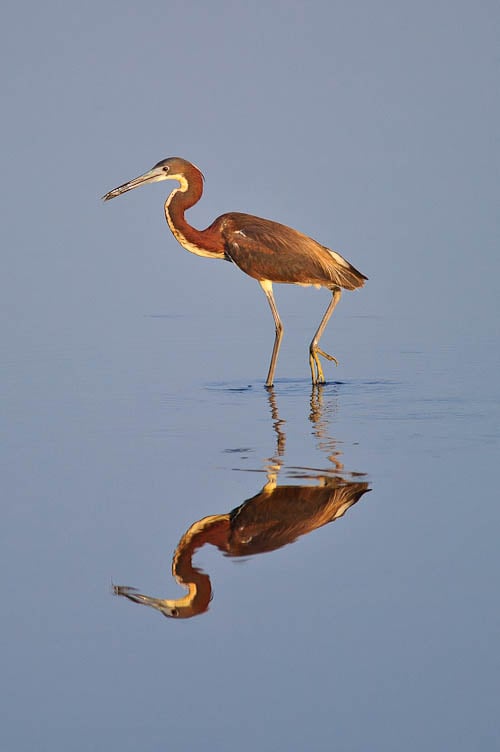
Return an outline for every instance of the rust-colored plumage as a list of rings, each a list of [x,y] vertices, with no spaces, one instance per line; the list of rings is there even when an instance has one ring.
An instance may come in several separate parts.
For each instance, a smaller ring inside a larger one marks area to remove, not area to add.
[[[332,299],[310,344],[309,359],[313,383],[324,383],[325,379],[319,357],[320,355],[336,362],[335,358],[319,349],[319,341],[331,315],[340,298],[342,288],[352,290],[362,286],[367,278],[338,253],[327,248],[311,238],[291,228],[273,221],[242,213],[227,213],[220,216],[206,230],[199,230],[189,225],[185,218],[185,212],[201,198],[203,190],[203,177],[198,168],[184,159],[174,157],[161,161],[145,174],[110,191],[103,198],[108,200],[143,184],[170,179],[177,180],[180,185],[171,192],[165,203],[165,216],[172,233],[183,247],[194,254],[206,257],[223,259],[234,263],[244,272],[258,281],[267,297],[274,318],[276,334],[266,385],[272,386],[283,330],[283,326],[275,304],[272,283],[285,283],[328,288],[332,293]]]
[[[195,522],[182,537],[175,551],[172,563],[172,574],[176,581],[188,590],[186,595],[177,599],[164,599],[146,595],[131,587],[118,585],[113,586],[114,593],[125,597],[134,602],[154,608],[167,617],[188,618],[203,613],[209,608],[212,592],[210,576],[193,565],[192,559],[195,552],[205,544],[211,544],[230,557],[246,557],[272,551],[294,542],[298,538],[340,518],[370,490],[367,482],[346,481],[338,477],[317,478],[317,485],[306,486],[288,485],[280,486],[271,481],[256,495],[228,513],[209,516]]]

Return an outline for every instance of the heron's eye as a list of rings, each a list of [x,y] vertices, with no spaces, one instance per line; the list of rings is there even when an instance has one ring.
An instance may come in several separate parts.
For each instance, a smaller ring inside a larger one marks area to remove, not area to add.
[[[163,172],[167,173],[169,171],[169,167],[167,166],[165,166],[161,169],[163,169]]]
[[[178,616],[178,610],[174,608],[171,611],[171,616],[174,617]]]

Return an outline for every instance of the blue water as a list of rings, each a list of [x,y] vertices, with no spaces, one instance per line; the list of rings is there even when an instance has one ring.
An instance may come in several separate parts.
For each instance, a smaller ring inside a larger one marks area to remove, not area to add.
[[[498,205],[498,2],[176,2],[50,2],[6,3],[2,19],[2,161],[0,411],[2,613],[0,621],[0,752],[250,752],[499,752],[500,508],[498,491],[500,396]],[[264,388],[275,331],[268,305],[257,283],[230,264],[199,258],[180,249],[164,221],[163,204],[173,184],[150,185],[103,204],[101,195],[172,154],[194,161],[206,176],[204,196],[186,218],[199,229],[224,212],[244,211],[292,226],[341,253],[369,278],[363,289],[342,296],[321,341],[340,364],[324,363],[328,384],[311,390],[307,347],[330,300],[327,291],[275,285],[276,301],[285,329],[273,393]],[[113,585],[168,602],[194,596],[172,576],[194,575],[205,598],[197,616],[167,619],[156,610],[113,594]]]
[[[236,319],[224,343],[209,324],[201,338],[197,317],[130,316],[130,321],[100,330],[89,322],[75,331],[61,318],[58,331],[26,316],[25,335],[11,339],[5,361],[5,388],[4,516],[2,528],[4,718],[1,731],[3,749],[239,750],[493,749],[497,740],[499,512],[496,470],[498,459],[498,352],[488,338],[431,346],[362,337],[366,322],[353,318],[337,337],[345,364],[325,366],[332,381],[318,390],[310,387],[305,347],[311,325],[294,321],[272,393],[263,386],[273,334],[259,346],[239,339],[245,316]],[[225,515],[268,487],[295,486],[318,489],[333,477],[369,484],[370,490],[340,518],[267,553],[231,558],[209,543],[195,551],[193,564],[209,575],[213,592],[208,611],[190,619],[165,619],[160,613],[112,595],[112,583],[136,587],[148,595],[176,600],[186,594],[170,575],[172,557],[183,534],[197,521],[209,515]],[[246,374],[249,348],[256,362]],[[324,337],[335,352],[335,332]]]

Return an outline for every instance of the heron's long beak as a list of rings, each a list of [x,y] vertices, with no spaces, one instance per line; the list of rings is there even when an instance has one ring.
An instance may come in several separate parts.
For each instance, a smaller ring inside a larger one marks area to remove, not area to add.
[[[169,178],[168,173],[164,171],[163,167],[155,166],[149,171],[140,176],[117,187],[105,194],[102,198],[105,202],[135,188],[149,183],[161,181]]]
[[[123,596],[136,603],[149,606],[159,611],[166,617],[187,618],[196,614],[190,603],[185,604],[186,598],[182,598],[177,600],[161,599],[145,595],[138,592],[136,588],[125,586],[112,585],[114,594]]]

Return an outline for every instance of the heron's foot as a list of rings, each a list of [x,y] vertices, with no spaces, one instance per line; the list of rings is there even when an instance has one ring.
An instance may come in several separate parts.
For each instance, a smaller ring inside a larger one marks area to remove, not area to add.
[[[323,357],[329,360],[334,362],[337,367],[338,365],[338,360],[333,356],[327,353],[320,349],[317,349],[317,353]]]
[[[333,362],[338,366],[338,360],[333,356],[316,347],[311,346],[309,359],[313,384],[323,384],[326,382],[319,356],[321,356]]]

